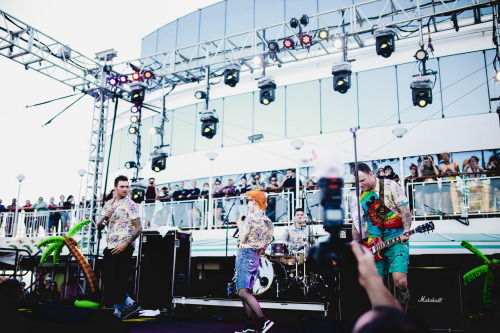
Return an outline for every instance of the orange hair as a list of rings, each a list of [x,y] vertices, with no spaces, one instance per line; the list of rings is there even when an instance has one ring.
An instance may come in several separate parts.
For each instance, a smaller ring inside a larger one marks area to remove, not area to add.
[[[257,206],[260,210],[265,211],[267,206],[267,199],[265,194],[264,193],[264,192],[258,190],[254,190],[254,191],[246,191],[247,199],[255,200],[257,204]]]

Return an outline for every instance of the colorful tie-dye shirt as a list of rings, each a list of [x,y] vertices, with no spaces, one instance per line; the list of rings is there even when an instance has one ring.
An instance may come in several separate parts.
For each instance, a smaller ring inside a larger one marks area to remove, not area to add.
[[[131,235],[135,228],[132,221],[139,218],[139,210],[138,205],[128,196],[117,202],[110,200],[105,204],[101,212],[101,218],[103,218],[106,211],[110,209],[114,212],[109,219],[108,225],[107,242],[107,248],[111,249],[131,238]],[[113,207],[113,202],[116,205]]]
[[[363,226],[363,237],[369,236],[370,239],[376,236],[380,238],[382,229],[382,220],[384,220],[384,240],[388,240],[401,234],[405,231],[402,219],[400,207],[408,204],[408,200],[405,195],[403,190],[396,182],[389,180],[384,180],[384,200],[385,210],[382,214],[378,210],[380,206],[379,194],[380,190],[380,180],[377,179],[375,189],[371,191],[362,191],[360,195],[361,209],[361,215],[366,217],[366,221]],[[359,232],[359,221],[357,217],[357,202],[355,193],[353,191],[351,201],[351,212],[353,212],[353,223],[355,227]]]
[[[258,211],[254,213],[250,213],[246,219],[242,222],[240,230],[240,246],[247,248],[251,248],[254,250],[266,249],[269,245],[273,239],[274,227],[272,221],[265,215],[263,211],[258,210]]]
[[[285,229],[283,238],[290,252],[295,252],[304,249],[304,246],[307,245],[307,228],[303,228],[297,229],[294,224]]]

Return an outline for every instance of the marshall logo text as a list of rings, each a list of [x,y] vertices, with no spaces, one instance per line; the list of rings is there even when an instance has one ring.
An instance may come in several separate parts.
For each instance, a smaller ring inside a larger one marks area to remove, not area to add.
[[[435,297],[430,298],[425,296],[421,296],[421,298],[417,301],[420,303],[441,303],[443,302],[443,298],[433,298]]]

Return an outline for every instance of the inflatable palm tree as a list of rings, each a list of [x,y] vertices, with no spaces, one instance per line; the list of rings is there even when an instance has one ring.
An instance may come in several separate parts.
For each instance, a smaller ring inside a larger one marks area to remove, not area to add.
[[[464,285],[466,286],[472,281],[480,276],[485,275],[484,289],[483,294],[483,303],[486,308],[491,308],[491,303],[492,293],[494,281],[494,270],[500,270],[500,261],[495,259],[490,260],[486,257],[476,248],[465,240],[462,239],[461,246],[467,249],[477,256],[482,259],[485,264],[475,268],[466,273],[463,277],[464,281]]]
[[[78,223],[69,231],[67,235],[50,237],[40,242],[37,246],[40,249],[45,246],[51,244],[46,250],[42,256],[40,262],[42,265],[53,252],[53,261],[55,265],[59,264],[59,256],[64,246],[67,246],[69,252],[73,255],[81,269],[88,284],[90,292],[93,294],[99,291],[98,281],[93,270],[86,259],[80,251],[78,245],[73,236],[86,225],[90,223],[88,219]]]

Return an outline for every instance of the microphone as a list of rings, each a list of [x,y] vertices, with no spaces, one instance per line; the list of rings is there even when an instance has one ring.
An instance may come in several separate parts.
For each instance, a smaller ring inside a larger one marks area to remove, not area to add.
[[[239,231],[239,227],[236,227],[236,229],[232,237],[235,238],[236,238],[237,235]],[[246,216],[244,215],[241,216],[241,221],[244,221],[246,218]]]

